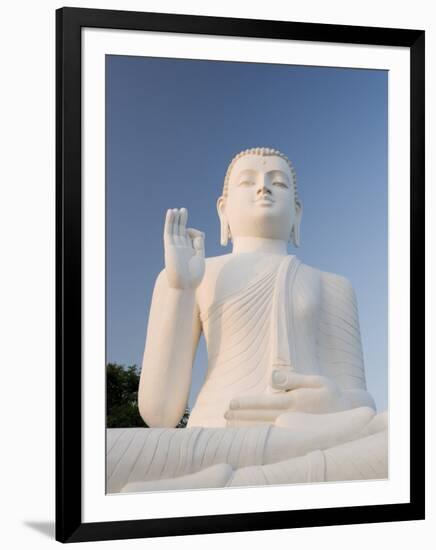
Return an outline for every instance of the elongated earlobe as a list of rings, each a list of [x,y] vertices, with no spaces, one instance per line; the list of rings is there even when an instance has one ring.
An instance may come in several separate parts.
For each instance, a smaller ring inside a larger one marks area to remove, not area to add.
[[[220,221],[220,244],[223,246],[227,246],[228,242],[231,237],[230,229],[224,211],[224,198],[220,197],[217,202],[217,208],[218,214]]]
[[[296,204],[296,214],[294,223],[292,227],[290,236],[290,240],[295,247],[300,247],[300,225],[302,217],[303,209],[302,203],[298,201]]]
[[[221,246],[227,246],[230,237],[230,233],[228,224],[221,221],[220,241]]]

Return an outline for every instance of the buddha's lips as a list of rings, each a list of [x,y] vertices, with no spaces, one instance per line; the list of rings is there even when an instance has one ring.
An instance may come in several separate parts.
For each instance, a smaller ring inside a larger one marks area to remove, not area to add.
[[[263,196],[255,200],[255,202],[266,202],[271,203],[275,202],[274,200],[267,196]]]

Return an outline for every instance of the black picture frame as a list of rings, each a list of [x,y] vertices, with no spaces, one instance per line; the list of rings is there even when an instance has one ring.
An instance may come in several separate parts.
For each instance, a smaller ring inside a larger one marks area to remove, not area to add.
[[[56,540],[63,542],[90,541],[304,527],[424,519],[425,426],[424,421],[424,292],[424,190],[425,32],[420,30],[380,28],[168,14],[71,8],[63,8],[56,11],[56,172],[57,183],[56,300]],[[82,155],[81,128],[82,113],[81,98],[81,31],[83,27],[276,39],[405,47],[410,49],[410,123],[411,257],[410,273],[411,281],[410,383],[411,414],[410,421],[410,501],[405,503],[320,509],[269,512],[86,523],[82,522],[81,412],[82,312],[82,187],[81,177]]]

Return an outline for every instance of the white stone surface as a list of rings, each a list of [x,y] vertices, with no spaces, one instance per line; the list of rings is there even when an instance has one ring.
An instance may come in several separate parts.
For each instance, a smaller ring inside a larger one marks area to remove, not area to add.
[[[387,477],[387,418],[385,414],[375,415],[372,409],[362,408],[321,415],[305,413],[288,413],[291,421],[284,427],[266,425],[232,428],[121,428],[108,430],[107,489],[109,493],[120,492],[210,488],[368,479],[383,479]]]
[[[222,244],[232,241],[232,253],[205,259],[203,232],[187,227],[188,212],[185,208],[168,210],[164,228],[165,268],[158,276],[153,295],[139,389],[140,414],[152,430],[123,431],[112,449],[108,447],[108,489],[115,491],[187,488],[252,484],[287,483],[344,479],[369,479],[387,476],[387,417],[375,417],[375,404],[366,387],[356,296],[350,282],[342,276],[321,271],[302,263],[297,256],[288,254],[287,242],[299,245],[303,207],[298,195],[295,172],[289,160],[280,152],[265,148],[243,151],[232,160],[227,172],[222,195],[217,202]],[[188,399],[193,361],[201,332],[205,335],[208,353],[208,369],[185,431],[173,429],[183,414]],[[124,450],[123,443],[133,432],[132,441]]]

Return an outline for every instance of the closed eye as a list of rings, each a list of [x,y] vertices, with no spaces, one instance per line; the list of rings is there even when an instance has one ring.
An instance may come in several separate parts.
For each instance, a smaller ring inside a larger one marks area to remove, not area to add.
[[[278,186],[284,188],[288,188],[288,185],[285,183],[281,181],[275,181],[274,180],[273,185]]]
[[[239,184],[239,186],[250,186],[254,185],[254,182],[251,180],[242,180]]]

